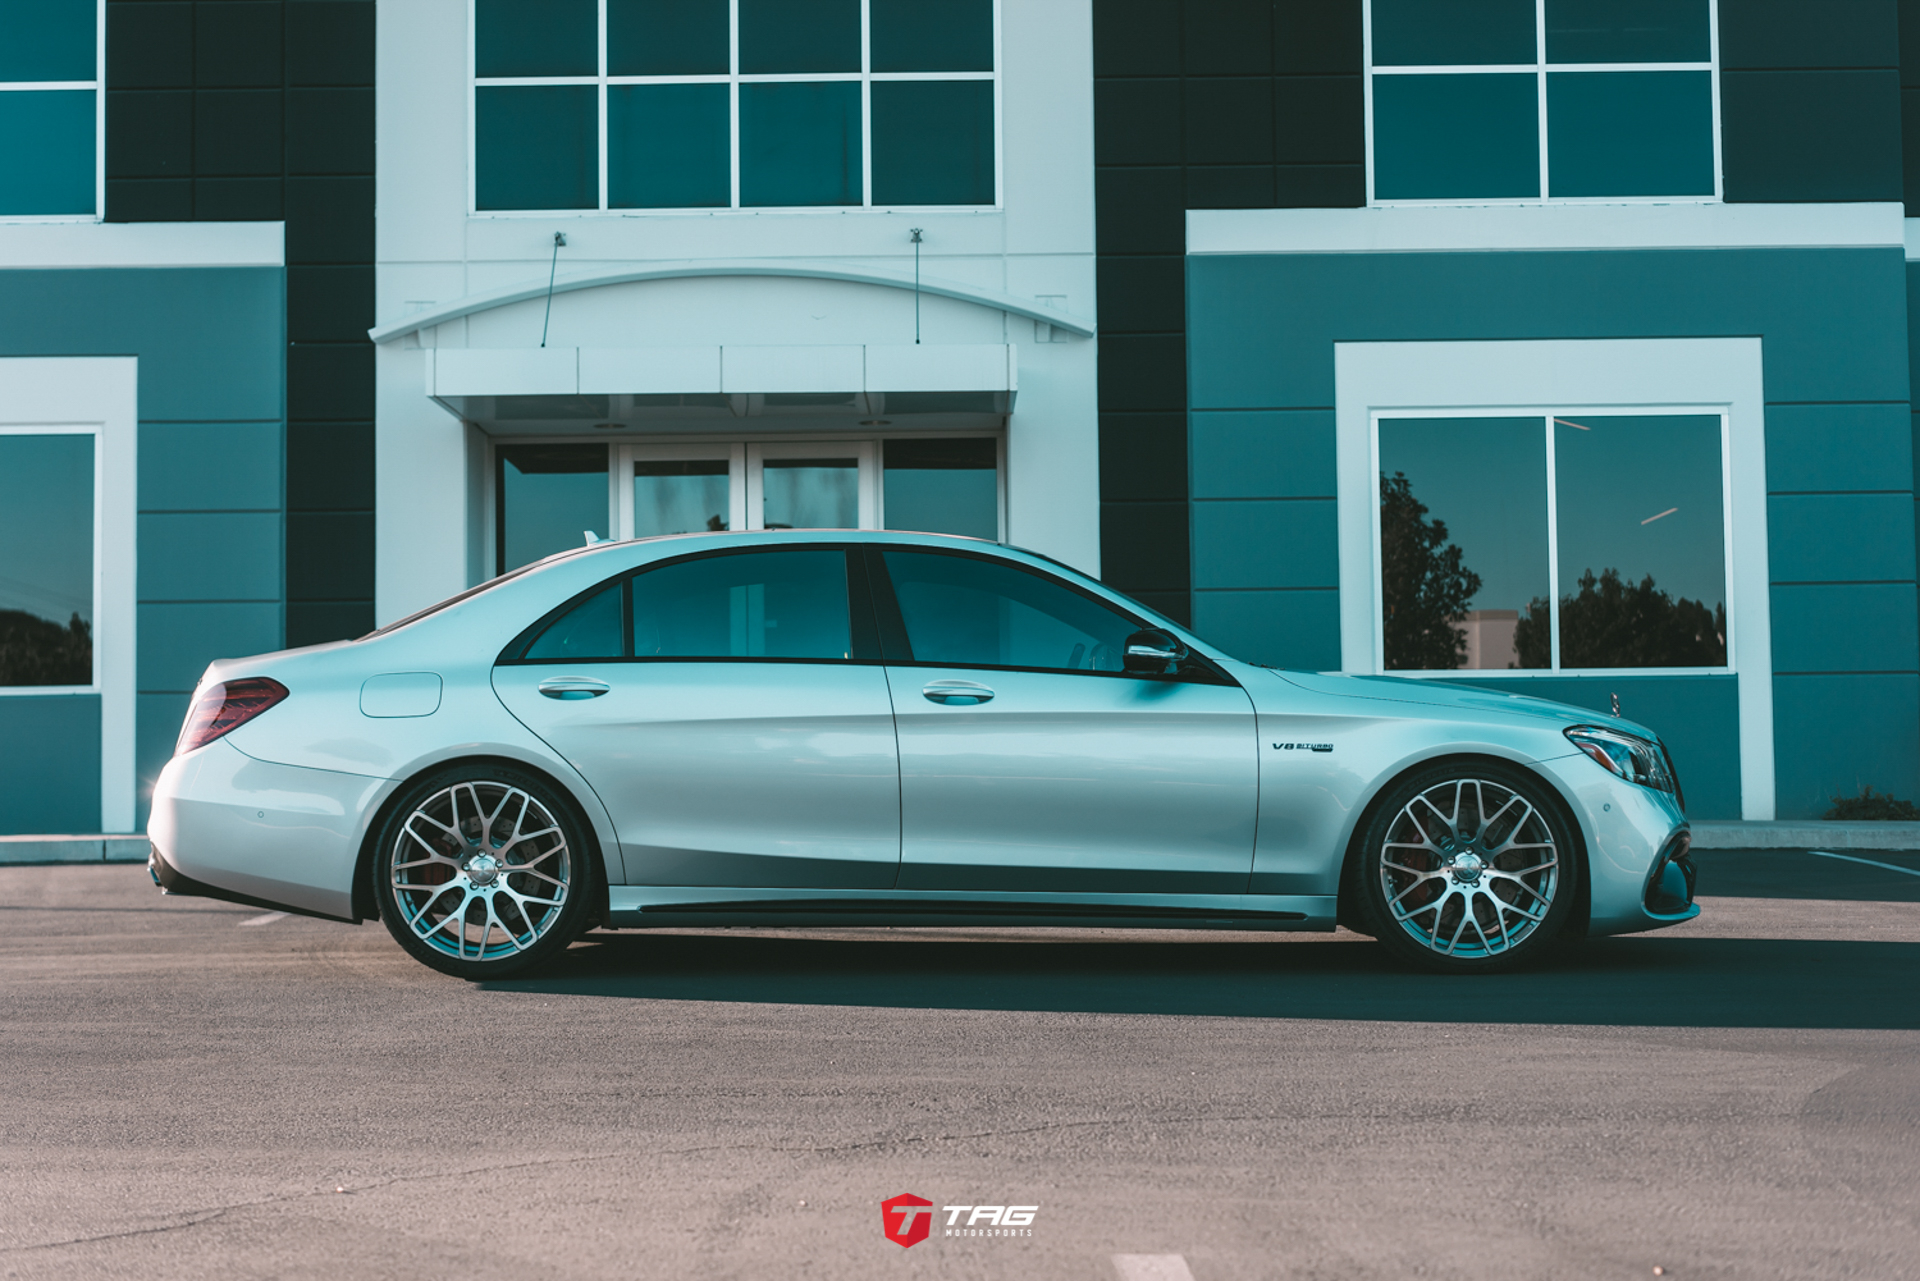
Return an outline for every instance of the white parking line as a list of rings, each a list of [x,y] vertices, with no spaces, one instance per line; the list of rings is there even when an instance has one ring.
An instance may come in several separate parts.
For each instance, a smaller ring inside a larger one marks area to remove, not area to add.
[[[1182,1255],[1176,1254],[1152,1255],[1129,1255],[1111,1256],[1122,1281],[1194,1281],[1192,1274]]]
[[[1818,856],[1857,863],[1920,877],[1920,870],[1826,851],[1810,850],[1806,853]]]
[[[238,925],[244,927],[265,926],[288,917],[289,913],[281,911],[273,911],[241,921]]]

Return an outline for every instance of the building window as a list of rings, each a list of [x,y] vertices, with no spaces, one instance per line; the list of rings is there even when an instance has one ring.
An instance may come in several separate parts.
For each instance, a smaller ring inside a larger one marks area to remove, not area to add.
[[[97,616],[96,497],[98,489],[94,430],[0,428],[0,688],[41,687],[91,688],[99,686],[93,631]]]
[[[1720,196],[1716,11],[1712,0],[1370,0],[1367,9],[1369,199],[1372,204],[1660,199],[1715,200]]]
[[[871,207],[993,207],[998,201],[997,0],[472,0],[472,208],[482,211]]]
[[[1001,440],[995,436],[925,436],[845,440],[685,441],[678,443],[501,443],[494,447],[495,573],[583,545],[588,535],[621,539],[737,529],[886,529],[963,535],[996,541],[1002,525]]]
[[[100,147],[102,112],[100,92],[104,0],[35,0],[0,6],[0,216],[58,218],[97,217],[101,184]]]
[[[1379,416],[1375,423],[1379,479],[1378,615],[1385,670],[1597,671],[1627,669],[1726,669],[1729,655],[1726,421],[1715,413],[1595,413],[1555,410],[1526,416]]]

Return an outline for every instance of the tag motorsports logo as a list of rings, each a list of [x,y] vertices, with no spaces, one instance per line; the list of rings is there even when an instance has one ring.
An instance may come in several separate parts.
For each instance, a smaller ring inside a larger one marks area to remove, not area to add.
[[[945,1236],[1031,1236],[1031,1226],[1039,1208],[1035,1205],[1009,1206],[987,1205],[950,1205],[939,1207],[946,1215]],[[933,1225],[934,1209],[931,1200],[904,1193],[882,1202],[883,1234],[906,1249],[928,1238]]]

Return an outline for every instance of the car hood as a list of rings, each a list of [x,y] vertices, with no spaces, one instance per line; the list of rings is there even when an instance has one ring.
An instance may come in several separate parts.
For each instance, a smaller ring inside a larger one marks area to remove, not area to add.
[[[1658,739],[1656,732],[1635,722],[1585,708],[1526,695],[1426,679],[1312,673],[1269,669],[1274,676],[1299,688],[1320,694],[1414,705],[1532,717],[1564,725],[1585,724],[1617,729],[1651,739]]]

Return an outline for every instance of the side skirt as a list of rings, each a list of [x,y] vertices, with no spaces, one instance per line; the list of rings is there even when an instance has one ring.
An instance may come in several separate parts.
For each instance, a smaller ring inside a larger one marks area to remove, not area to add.
[[[1189,895],[956,894],[929,892],[613,886],[610,890],[609,926],[616,928],[662,928],[718,925],[821,926],[915,926],[950,925],[1057,926],[1302,931],[1332,931],[1335,925],[1335,896]]]

